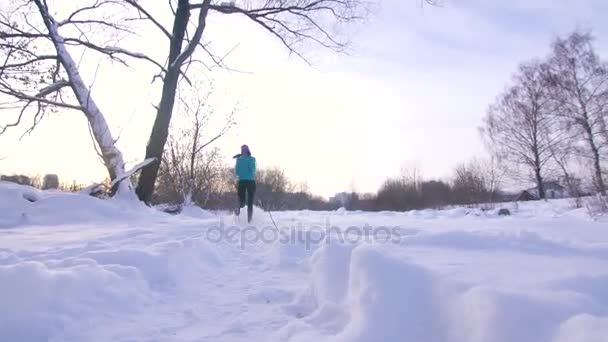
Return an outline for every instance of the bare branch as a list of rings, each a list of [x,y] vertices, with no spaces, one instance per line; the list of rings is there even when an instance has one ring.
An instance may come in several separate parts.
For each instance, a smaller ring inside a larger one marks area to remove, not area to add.
[[[121,4],[121,2],[120,1],[112,0],[97,0],[94,5],[81,7],[69,15],[67,19],[58,23],[59,26],[61,26],[72,23],[76,23],[79,21],[74,19],[76,16],[85,12],[97,9],[104,5],[115,4]]]
[[[338,52],[344,52],[348,42],[338,40],[334,32],[330,32],[329,27],[339,23],[347,24],[365,19],[367,10],[364,2],[357,0],[267,0],[264,4],[260,5],[253,4],[248,7],[241,7],[233,5],[219,4],[212,4],[209,9],[224,14],[240,14],[251,20],[275,36],[289,51],[310,64],[303,55],[299,47],[301,43],[308,41]],[[201,8],[203,4],[192,4],[191,8]]]
[[[37,56],[34,58],[30,60],[26,60],[22,62],[10,64],[5,64],[2,68],[2,70],[7,70],[13,68],[18,68],[32,64],[42,61],[47,60],[56,60],[58,56],[54,55],[43,55],[41,56]]]
[[[135,0],[124,0],[126,3],[132,6],[138,10],[140,14],[143,14],[146,19],[151,21],[156,27],[160,29],[165,36],[171,40],[172,36],[170,32],[153,16]]]
[[[36,96],[37,97],[44,97],[52,93],[57,92],[62,89],[62,88],[71,86],[70,81],[60,80],[40,90]]]
[[[200,8],[198,19],[198,24],[192,38],[181,53],[172,61],[170,61],[169,68],[180,68],[186,59],[188,59],[194,52],[202,37],[202,35],[206,26],[206,19],[210,6],[211,0],[205,0]]]
[[[0,127],[0,135],[4,134],[7,129],[11,127],[15,127],[19,125],[25,112],[28,108],[32,101],[30,101],[24,106],[23,107],[20,112],[17,119],[14,123],[8,124],[2,127]]]
[[[13,89],[0,89],[0,93],[3,93],[18,98],[18,99],[30,102],[38,102],[63,108],[72,109],[81,111],[83,109],[81,106],[60,102],[49,100],[43,97],[28,95],[24,93],[17,91]]]

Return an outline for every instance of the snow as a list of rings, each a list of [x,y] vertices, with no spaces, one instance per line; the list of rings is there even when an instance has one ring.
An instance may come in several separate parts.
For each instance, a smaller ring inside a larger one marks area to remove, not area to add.
[[[346,211],[323,212],[301,211],[271,213],[278,227],[257,207],[251,224],[228,213],[217,213],[186,206],[179,215],[171,215],[126,200],[103,200],[80,194],[41,190],[0,181],[0,341],[290,341],[369,342],[373,341],[536,342],[605,342],[608,329],[608,217],[590,217],[585,209],[574,209],[569,200],[504,205],[513,216],[499,217],[496,210],[484,211],[469,208],[373,213]]]

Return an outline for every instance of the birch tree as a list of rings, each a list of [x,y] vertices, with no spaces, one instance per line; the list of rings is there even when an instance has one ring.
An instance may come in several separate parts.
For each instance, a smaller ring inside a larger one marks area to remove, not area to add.
[[[115,141],[104,115],[97,104],[89,84],[82,76],[72,46],[77,45],[97,50],[113,59],[119,60],[114,50],[101,48],[91,41],[85,32],[100,27],[109,27],[114,30],[127,31],[121,26],[88,15],[96,9],[121,5],[115,0],[99,0],[86,6],[84,5],[60,18],[55,16],[55,12],[45,0],[16,0],[0,12],[0,52],[2,60],[0,71],[0,93],[2,97],[2,106],[6,109],[17,110],[17,115],[14,121],[1,127],[0,133],[4,133],[8,128],[18,126],[26,117],[33,116],[29,131],[33,129],[46,113],[59,110],[67,110],[79,112],[86,117],[92,135],[98,147],[100,155],[114,185],[114,190],[124,193],[131,191],[131,184],[126,176],[125,165],[121,151],[116,147]]]
[[[592,161],[595,187],[600,194],[606,195],[606,184],[604,180],[603,162],[608,158],[608,65],[596,54],[592,45],[593,37],[588,33],[576,31],[564,39],[560,38],[554,41],[547,71],[548,88],[555,110],[554,117],[564,125],[571,135],[578,136],[581,143],[578,149],[578,154],[587,158]]]
[[[520,167],[530,171],[537,186],[539,198],[545,199],[544,183],[545,173],[552,156],[551,152],[554,145],[558,143],[563,135],[555,130],[556,126],[550,115],[550,103],[543,76],[543,65],[537,61],[521,65],[514,79],[514,83],[499,95],[495,103],[489,108],[482,131],[487,139],[490,148],[494,155],[500,160],[509,162],[516,170]]]

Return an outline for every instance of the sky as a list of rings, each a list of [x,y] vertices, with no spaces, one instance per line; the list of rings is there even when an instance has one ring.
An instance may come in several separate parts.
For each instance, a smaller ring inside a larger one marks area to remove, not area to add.
[[[608,25],[605,21],[608,5],[605,0],[444,0],[441,7],[421,6],[420,0],[380,0],[366,23],[350,27],[345,33],[352,43],[347,55],[315,47],[305,50],[311,66],[289,53],[279,42],[262,29],[238,17],[210,16],[204,38],[219,53],[237,47],[224,61],[234,70],[194,70],[194,76],[214,83],[213,101],[219,125],[223,114],[237,106],[237,125],[214,146],[221,148],[227,164],[243,143],[248,144],[261,167],[281,167],[293,181],[307,182],[311,192],[327,197],[342,191],[374,192],[388,176],[397,176],[404,165],[416,165],[426,178],[448,179],[457,163],[487,155],[478,131],[488,106],[506,85],[519,63],[548,54],[550,42],[558,35],[564,35],[576,28],[593,29],[599,54],[608,57]],[[32,134],[19,139],[26,126],[11,130],[0,138],[0,173],[44,174],[57,172],[64,181],[74,180],[84,183],[99,181],[106,177],[106,170],[96,156],[83,114],[70,111],[48,115]],[[150,84],[153,69],[141,63],[132,63],[130,68],[104,62],[97,56],[87,54],[86,79],[95,79],[93,94],[106,116],[128,163],[132,165],[142,161],[153,118],[160,84]],[[143,49],[161,57],[165,47],[157,34],[144,33],[128,43],[130,47]],[[0,120],[3,124],[12,113],[5,113]]]

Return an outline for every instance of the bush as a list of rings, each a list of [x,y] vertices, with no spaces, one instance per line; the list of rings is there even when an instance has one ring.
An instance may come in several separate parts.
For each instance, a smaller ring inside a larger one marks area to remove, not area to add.
[[[603,215],[608,214],[608,197],[599,195],[587,198],[585,202],[585,206],[588,212],[591,217],[597,217]]]

